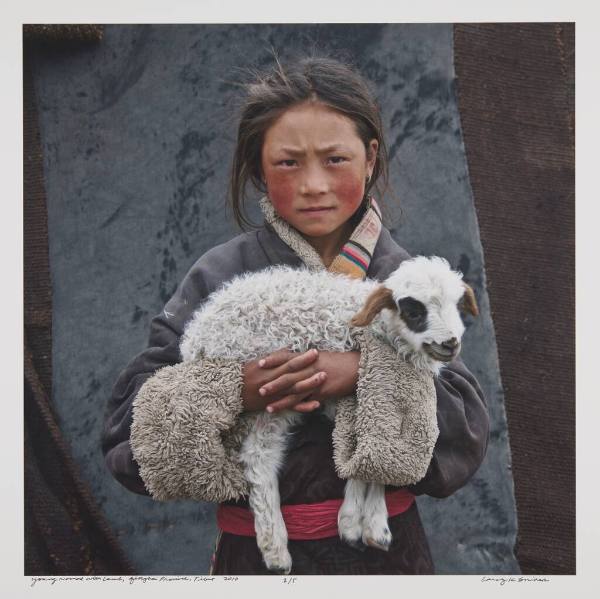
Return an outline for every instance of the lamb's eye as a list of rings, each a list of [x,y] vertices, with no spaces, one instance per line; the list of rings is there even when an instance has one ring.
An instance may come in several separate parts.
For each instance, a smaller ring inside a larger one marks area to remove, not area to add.
[[[426,329],[427,323],[427,309],[423,303],[411,297],[406,297],[401,299],[397,302],[401,317],[410,329],[416,332],[422,332]]]
[[[398,306],[404,316],[411,318],[417,318],[422,316],[426,313],[426,309],[423,303],[411,297],[406,297],[398,300]]]

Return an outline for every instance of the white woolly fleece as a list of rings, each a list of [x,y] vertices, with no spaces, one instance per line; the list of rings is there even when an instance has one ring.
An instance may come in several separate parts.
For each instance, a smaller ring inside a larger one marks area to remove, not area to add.
[[[445,304],[456,305],[463,295],[465,290],[461,272],[452,270],[447,260],[437,256],[428,257],[424,256],[417,256],[403,262],[388,278],[385,282],[385,286],[392,290],[394,297],[396,301],[404,297],[410,296],[427,305],[434,299],[440,303]]]
[[[384,309],[366,329],[349,327],[349,321],[361,309],[368,295],[380,283],[355,279],[314,268],[275,267],[232,279],[209,297],[186,326],[180,347],[183,363],[160,370],[142,386],[134,402],[131,446],[145,484],[155,499],[191,498],[206,501],[222,501],[249,493],[240,457],[242,444],[248,436],[255,414],[242,412],[242,363],[284,347],[300,352],[315,347],[323,351],[346,351],[357,349],[361,351],[356,397],[338,402],[333,440],[335,466],[339,476],[399,486],[415,483],[425,475],[438,434],[435,391],[432,375],[441,365],[427,357],[420,344],[438,329],[459,339],[463,332],[456,304],[465,292],[460,273],[452,273],[444,259],[420,257],[403,262],[384,284],[391,289],[395,300],[408,296],[423,302],[428,309],[428,328],[422,333],[411,333],[394,310]],[[397,359],[400,352],[408,361]]]
[[[349,351],[355,348],[348,323],[359,310],[370,292],[379,284],[374,281],[363,281],[325,271],[300,270],[289,267],[273,267],[260,272],[240,276],[227,283],[213,294],[186,325],[180,348],[183,361],[191,361],[201,352],[210,357],[250,360],[285,347],[294,351],[303,352],[313,348],[323,351]]]
[[[201,354],[215,358],[251,360],[285,347],[293,351],[302,352],[315,348],[321,351],[350,351],[356,348],[349,321],[362,307],[367,297],[380,284],[371,280],[360,280],[322,270],[296,269],[279,265],[259,272],[242,275],[225,284],[211,295],[186,326],[180,347],[183,361],[191,361]],[[394,301],[410,296],[427,306],[428,319],[426,330],[420,333],[412,332],[400,318],[396,310],[386,309],[371,322],[370,329],[375,335],[386,340],[404,358],[420,369],[437,374],[442,365],[422,350],[423,343],[441,343],[453,337],[460,340],[465,330],[456,305],[465,292],[461,274],[452,270],[444,258],[419,256],[403,262],[383,284],[392,291]]]

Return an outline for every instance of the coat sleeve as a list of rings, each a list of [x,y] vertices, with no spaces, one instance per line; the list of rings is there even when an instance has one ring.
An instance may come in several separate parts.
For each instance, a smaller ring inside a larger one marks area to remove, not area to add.
[[[407,488],[416,495],[426,494],[438,498],[447,497],[466,484],[482,463],[487,449],[489,434],[489,417],[485,397],[475,377],[465,366],[459,358],[441,370],[435,381],[437,401],[437,417],[439,434],[427,473],[421,481]]]
[[[116,480],[130,490],[140,494],[149,494],[139,474],[139,466],[133,458],[130,441],[133,401],[143,384],[157,371],[163,367],[176,364],[179,360],[178,338],[180,333],[169,325],[165,318],[159,315],[152,320],[148,348],[133,359],[121,373],[117,380],[108,403],[102,438],[102,449],[106,465]]]
[[[114,386],[107,407],[101,443],[106,465],[117,481],[133,492],[149,495],[149,491],[140,474],[140,467],[132,452],[131,435],[135,400],[143,386],[160,371],[165,370],[161,377],[162,381],[170,373],[174,379],[182,374],[182,367],[179,346],[184,327],[193,312],[226,276],[234,276],[232,265],[236,263],[236,256],[226,252],[211,250],[194,264],[160,314],[153,318],[147,348],[134,358],[121,373]],[[241,401],[218,406],[223,409],[229,409],[232,417],[241,407]],[[230,256],[227,261],[223,262],[223,256]],[[238,268],[243,262],[237,260]],[[165,367],[174,367],[169,370]]]

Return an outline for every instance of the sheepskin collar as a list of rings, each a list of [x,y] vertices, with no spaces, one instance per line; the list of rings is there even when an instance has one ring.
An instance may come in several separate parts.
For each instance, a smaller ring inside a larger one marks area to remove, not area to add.
[[[276,213],[274,208],[267,196],[263,196],[258,202],[265,218],[266,222],[270,224],[279,237],[297,254],[310,271],[325,269],[325,266],[317,252],[300,234],[297,230],[290,225]]]
[[[333,261],[329,268],[331,272],[345,274],[354,278],[364,279],[382,229],[381,211],[373,198],[369,198],[369,203],[365,212],[349,239],[342,248],[339,254]],[[315,249],[301,236],[299,232],[277,214],[268,197],[264,196],[259,200],[259,204],[265,218],[277,234],[300,258],[309,270],[324,270],[325,266]]]

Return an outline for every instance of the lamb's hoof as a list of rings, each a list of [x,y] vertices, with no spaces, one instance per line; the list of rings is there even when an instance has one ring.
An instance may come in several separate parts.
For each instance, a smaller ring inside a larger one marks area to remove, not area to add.
[[[281,575],[286,575],[291,572],[292,564],[292,560],[290,555],[286,548],[285,552],[284,550],[275,555],[268,556],[264,556],[265,565],[270,572]]]
[[[341,537],[342,541],[343,541],[348,545],[354,549],[363,552],[366,550],[366,546],[363,544],[362,539],[357,540],[355,539],[350,539],[343,537]]]
[[[362,542],[362,527],[359,519],[348,516],[342,516],[338,518],[338,528],[340,539],[350,546],[356,549],[364,550],[365,548]]]
[[[364,544],[370,547],[388,552],[393,538],[387,526],[382,530],[378,531],[378,534],[374,534],[374,531],[366,531],[363,533],[362,540]]]
[[[370,547],[384,551],[389,551],[389,544],[387,545],[378,542],[370,538],[365,538],[363,541],[365,545],[366,545]]]

